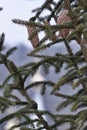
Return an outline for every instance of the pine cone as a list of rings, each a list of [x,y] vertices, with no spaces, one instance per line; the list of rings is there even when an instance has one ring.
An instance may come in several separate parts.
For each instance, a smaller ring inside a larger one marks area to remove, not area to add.
[[[68,12],[67,10],[63,10],[60,14],[60,15],[57,19],[57,24],[64,24],[70,22],[71,20],[69,16],[67,16]],[[70,30],[71,29],[62,29],[59,31],[59,35],[62,37],[65,37],[69,34]]]
[[[29,40],[30,40],[33,47],[36,48],[39,44],[39,39],[36,27],[34,26],[26,26],[28,31]]]

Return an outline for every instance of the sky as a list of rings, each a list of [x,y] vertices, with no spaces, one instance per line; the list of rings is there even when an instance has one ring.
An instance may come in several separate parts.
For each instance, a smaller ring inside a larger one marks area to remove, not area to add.
[[[16,18],[24,20],[29,20],[30,17],[35,15],[34,14],[34,13],[31,12],[32,10],[33,9],[41,6],[44,1],[45,0],[0,0],[0,7],[3,7],[3,9],[4,10],[0,11],[0,35],[3,31],[5,34],[5,41],[9,44],[15,44],[19,42],[29,43],[28,38],[27,31],[25,27],[23,26],[18,25],[11,22],[13,21],[10,21],[14,18]]]

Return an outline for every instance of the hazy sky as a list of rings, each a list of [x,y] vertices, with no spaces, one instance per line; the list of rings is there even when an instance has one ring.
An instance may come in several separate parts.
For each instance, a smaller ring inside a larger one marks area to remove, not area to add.
[[[17,43],[19,41],[26,42],[27,44],[28,40],[27,39],[28,37],[26,28],[22,26],[14,24],[11,20],[14,18],[20,18],[18,19],[28,20],[31,16],[35,15],[31,12],[32,10],[33,9],[40,6],[40,4],[41,6],[44,0],[0,0],[0,7],[3,7],[3,11],[0,11],[0,35],[3,31],[6,35],[6,41],[9,43],[14,44],[12,43]]]

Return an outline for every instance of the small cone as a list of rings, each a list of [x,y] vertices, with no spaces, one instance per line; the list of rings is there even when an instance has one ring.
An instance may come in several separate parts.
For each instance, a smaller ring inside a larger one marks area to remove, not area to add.
[[[12,21],[17,24],[24,25],[27,27],[27,28],[29,39],[30,40],[33,47],[36,48],[39,44],[39,40],[37,30],[35,26],[32,26],[28,25],[28,21],[26,21],[18,19],[13,19]]]
[[[57,19],[57,24],[63,24],[67,23],[71,21],[70,17],[67,16],[68,12],[67,10],[63,10],[60,14],[60,15]],[[71,29],[62,29],[59,31],[59,35],[62,37],[65,37],[69,34],[70,30]]]
[[[31,26],[26,26],[28,31],[29,40],[30,40],[33,47],[36,48],[39,44],[39,39],[38,34],[36,28],[37,27]]]

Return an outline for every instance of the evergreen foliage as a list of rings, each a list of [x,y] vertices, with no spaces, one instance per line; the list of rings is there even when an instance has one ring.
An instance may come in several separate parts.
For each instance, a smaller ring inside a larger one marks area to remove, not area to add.
[[[7,52],[3,53],[4,45],[5,33],[1,34],[0,39],[0,64],[3,64],[9,72],[8,77],[3,82],[0,86],[1,91],[3,91],[3,95],[0,98],[0,112],[3,113],[12,106],[17,107],[16,111],[1,118],[0,119],[0,124],[4,123],[11,119],[15,118],[19,120],[18,124],[13,125],[9,130],[13,130],[18,127],[21,130],[58,130],[60,126],[67,124],[67,130],[86,130],[87,128],[87,82],[87,54],[87,0],[58,0],[60,1],[52,0],[46,0],[41,7],[33,10],[35,14],[29,21],[25,21],[18,19],[13,19],[12,21],[17,24],[21,24],[27,27],[34,26],[37,31],[30,35],[29,39],[33,45],[35,41],[32,43],[31,39],[37,34],[44,32],[43,38],[39,40],[38,46],[34,46],[34,50],[27,55],[30,57],[32,56],[36,58],[40,58],[40,61],[36,62],[31,62],[26,64],[19,67],[13,62],[15,61],[10,60],[9,56],[17,49],[16,47],[10,48]],[[42,94],[45,94],[46,88],[51,87],[52,89],[51,94],[60,98],[65,99],[55,108],[58,112],[70,106],[71,114],[53,114],[48,111],[38,110],[38,104],[29,96],[28,92],[32,87],[42,85]],[[40,66],[44,67],[44,72],[47,74],[51,65],[54,69],[56,74],[62,71],[63,65],[65,65],[66,72],[57,82],[53,82],[51,79],[48,81],[42,81],[34,82],[25,86],[25,83],[29,76],[34,76],[37,70]],[[40,54],[43,50],[55,45],[58,47],[62,41],[65,46],[68,52],[65,54],[58,53],[51,56]],[[57,19],[59,15],[62,10],[67,10],[68,12],[67,16],[72,20],[68,22],[61,24],[57,24]],[[71,95],[66,95],[58,91],[66,84],[70,84],[72,90],[78,88],[78,91]],[[80,45],[80,50],[75,53],[73,53],[70,43],[72,40],[73,45],[75,41]],[[64,29],[70,29],[70,32],[66,36],[62,37],[56,33]],[[50,125],[44,117],[46,114],[51,118],[53,123]],[[20,92],[20,94],[18,95],[14,95],[13,90]],[[22,101],[20,97],[19,95],[24,96],[26,100]],[[43,15],[43,11],[48,11],[48,15]],[[51,25],[53,20],[55,25]],[[49,24],[44,24],[47,20]],[[32,119],[32,115],[36,116]],[[52,37],[55,36],[57,37]]]

